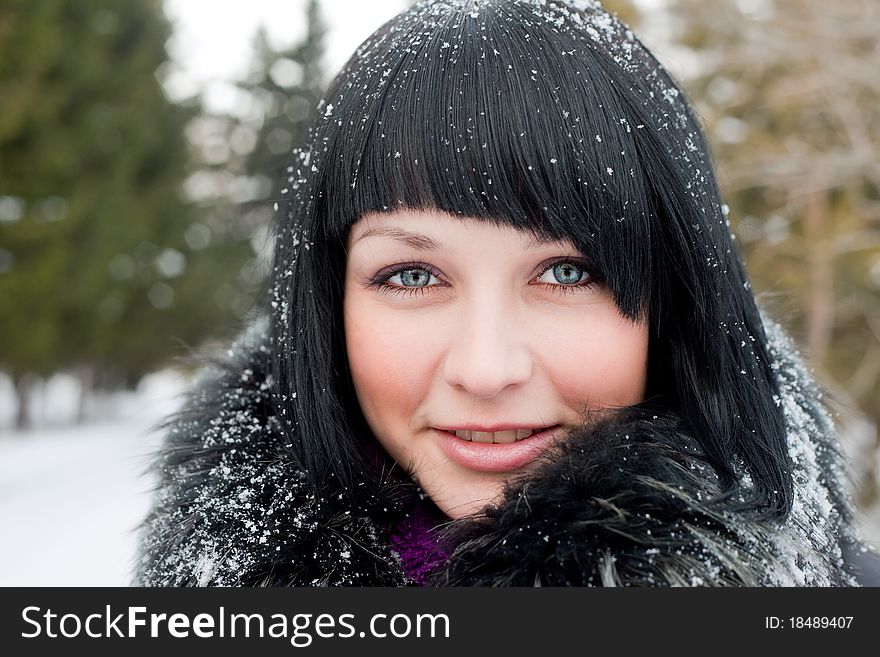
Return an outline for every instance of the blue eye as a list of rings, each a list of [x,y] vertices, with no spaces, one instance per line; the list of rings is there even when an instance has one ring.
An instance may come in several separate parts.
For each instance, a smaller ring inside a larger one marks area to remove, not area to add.
[[[384,293],[410,295],[427,293],[430,289],[438,286],[439,279],[434,269],[426,264],[415,262],[408,262],[392,266],[389,271],[377,274],[369,283],[369,287],[373,287]]]
[[[590,274],[573,262],[566,261],[562,261],[552,265],[546,269],[538,280],[546,283],[553,284],[553,281],[543,280],[548,273],[552,273],[553,276],[558,283],[566,286],[579,284],[583,279],[583,277],[589,277]]]
[[[411,269],[400,270],[385,280],[390,280],[399,276],[401,286],[412,288],[422,287],[428,285],[431,279],[437,280],[433,274],[424,268],[409,268]]]

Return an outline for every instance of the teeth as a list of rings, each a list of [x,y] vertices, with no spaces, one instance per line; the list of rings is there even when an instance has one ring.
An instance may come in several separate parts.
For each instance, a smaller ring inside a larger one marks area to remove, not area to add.
[[[517,434],[517,430],[509,430],[507,431],[494,432],[494,434],[488,434],[492,436],[492,442],[499,443],[511,443],[515,442]]]
[[[507,444],[524,439],[532,435],[536,430],[520,429],[495,432],[490,432],[468,431],[460,430],[454,432],[456,436],[462,439],[470,441],[486,443],[500,443]]]
[[[483,432],[475,431],[471,433],[471,440],[475,442],[489,443],[493,442],[494,433],[490,432]]]

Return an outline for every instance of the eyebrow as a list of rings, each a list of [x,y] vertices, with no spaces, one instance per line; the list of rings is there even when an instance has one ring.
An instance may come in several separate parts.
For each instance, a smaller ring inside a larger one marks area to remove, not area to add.
[[[386,237],[400,242],[417,250],[445,250],[444,246],[428,236],[389,226],[372,226],[356,239],[355,243],[369,237]],[[526,245],[528,249],[555,242],[556,238],[534,235]]]
[[[442,245],[428,236],[403,230],[398,228],[386,226],[373,226],[366,230],[355,242],[356,243],[366,238],[373,237],[387,237],[401,242],[417,250],[443,250]]]

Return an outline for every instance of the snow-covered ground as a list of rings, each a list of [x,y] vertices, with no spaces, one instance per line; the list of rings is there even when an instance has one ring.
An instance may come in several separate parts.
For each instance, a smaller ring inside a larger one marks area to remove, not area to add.
[[[36,401],[36,429],[13,434],[9,380],[0,378],[0,526],[4,527],[0,547],[0,586],[126,586],[130,580],[136,541],[135,529],[149,508],[152,479],[144,473],[161,436],[149,429],[158,420],[177,407],[184,380],[170,371],[147,377],[136,392],[113,395],[95,411],[102,418],[83,425],[70,425],[76,399],[74,380],[63,376],[53,378]]]
[[[75,411],[76,385],[70,377],[54,377],[36,402],[38,428],[25,433],[12,433],[9,428],[12,422],[11,391],[8,380],[0,376],[0,525],[3,529],[0,544],[0,586],[127,586],[130,581],[136,542],[135,529],[149,509],[152,479],[144,474],[151,456],[163,436],[149,428],[178,406],[186,380],[170,371],[147,377],[136,392],[115,395],[93,411],[101,418],[80,426],[68,423]],[[876,549],[880,549],[880,507],[859,517],[865,537]]]

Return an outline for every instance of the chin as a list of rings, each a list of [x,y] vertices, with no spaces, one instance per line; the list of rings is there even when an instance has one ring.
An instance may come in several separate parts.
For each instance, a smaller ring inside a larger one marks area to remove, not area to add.
[[[478,515],[490,504],[498,499],[503,488],[503,481],[494,486],[482,486],[478,489],[473,490],[468,494],[458,491],[451,499],[436,498],[432,496],[439,509],[448,517],[453,520],[469,516]]]

